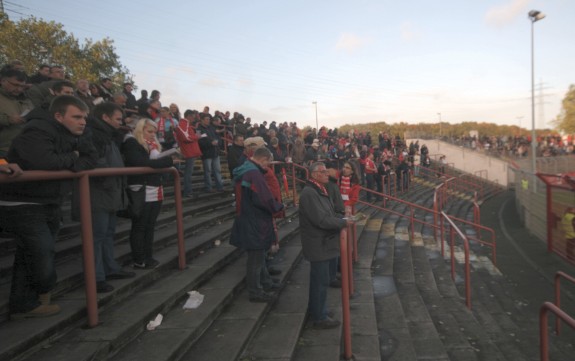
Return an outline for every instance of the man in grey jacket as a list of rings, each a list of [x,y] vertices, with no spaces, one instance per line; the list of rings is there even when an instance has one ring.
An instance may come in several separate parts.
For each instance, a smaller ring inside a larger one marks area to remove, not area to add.
[[[116,260],[114,254],[114,241],[116,225],[116,212],[124,207],[125,199],[123,198],[126,182],[123,176],[113,176],[109,177],[93,177],[90,181],[92,220],[97,289],[99,293],[111,292],[115,288],[105,280],[130,278],[135,277],[135,273],[123,270]],[[93,110],[94,117],[89,118],[88,122],[91,132],[93,144],[98,151],[98,160],[95,168],[124,168],[124,164],[120,148],[124,134],[119,130],[122,124],[123,114],[122,108],[117,104],[106,102],[97,105]]]
[[[309,170],[310,178],[301,194],[299,215],[302,246],[304,256],[310,263],[310,276],[308,310],[314,328],[321,329],[334,328],[339,326],[340,322],[329,317],[326,306],[327,292],[330,281],[330,274],[329,267],[330,261],[339,255],[339,238],[340,230],[346,226],[347,222],[336,213],[332,202],[325,187],[329,181],[329,175],[324,163],[316,162],[311,165]]]

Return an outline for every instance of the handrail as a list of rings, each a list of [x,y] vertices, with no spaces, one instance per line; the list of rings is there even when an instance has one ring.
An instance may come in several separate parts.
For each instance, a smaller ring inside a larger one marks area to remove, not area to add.
[[[575,284],[575,277],[573,277],[561,271],[558,271],[555,276],[554,278],[555,290],[555,304],[557,308],[561,308],[560,281],[562,277],[573,284]],[[556,318],[556,323],[555,328],[557,336],[558,335],[560,334],[560,325],[559,318]]]
[[[351,327],[350,306],[350,291],[349,287],[350,283],[349,274],[349,255],[348,242],[347,227],[340,230],[340,254],[342,285],[341,291],[342,299],[342,315],[344,347],[344,360],[353,360],[352,350]]]
[[[443,219],[444,219],[449,223],[450,227],[450,236],[451,270],[452,279],[455,281],[455,267],[454,244],[454,231],[462,238],[464,246],[465,260],[465,286],[466,304],[467,308],[471,310],[471,297],[470,274],[470,266],[469,255],[470,251],[469,246],[469,242],[467,237],[455,224],[446,213],[442,211],[441,214]]]
[[[548,316],[547,314],[549,311],[555,314],[557,318],[559,318],[569,325],[571,328],[575,329],[575,319],[562,310],[551,302],[544,302],[540,309],[539,315],[540,341],[540,361],[549,361],[549,349],[548,330],[547,326],[548,322]]]
[[[81,228],[81,234],[84,263],[84,272],[88,326],[95,328],[98,324],[98,310],[95,269],[92,226],[92,216],[89,177],[102,177],[124,175],[172,173],[174,184],[174,189],[176,212],[176,222],[178,242],[178,261],[179,269],[183,270],[186,266],[183,225],[180,176],[177,169],[173,167],[158,169],[146,167],[128,167],[126,168],[100,168],[86,171],[74,172],[64,170],[60,171],[25,171],[18,177],[9,179],[8,175],[0,174],[0,183],[23,182],[45,180],[79,179],[79,185]]]

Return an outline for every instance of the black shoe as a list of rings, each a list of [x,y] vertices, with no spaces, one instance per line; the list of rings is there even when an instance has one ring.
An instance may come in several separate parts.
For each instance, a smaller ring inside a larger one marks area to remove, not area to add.
[[[97,282],[97,292],[100,293],[106,293],[110,292],[114,290],[114,287],[106,282],[104,281],[101,281]]]
[[[120,279],[124,279],[131,278],[135,277],[136,274],[133,272],[126,271],[122,270],[120,270],[116,272],[108,275],[106,277],[107,280]]]
[[[249,301],[255,303],[264,303],[271,302],[275,300],[275,296],[271,294],[267,293],[263,293],[258,295],[252,296],[249,297]]]
[[[152,269],[157,268],[160,264],[160,262],[152,258],[153,259],[150,259],[145,262],[147,270],[148,269]]]
[[[268,267],[268,273],[273,276],[274,275],[278,275],[282,273],[282,270],[279,269],[274,267]]]
[[[281,288],[281,283],[279,282],[272,282],[272,283],[268,285],[264,285],[263,287],[264,291],[270,291],[277,290]]]
[[[326,319],[319,321],[314,322],[313,324],[313,328],[316,329],[329,329],[339,327],[340,323],[340,321],[327,317]]]
[[[160,262],[154,259],[152,259],[145,262],[139,263],[134,262],[133,267],[135,269],[153,269],[158,267],[160,263]]]
[[[342,286],[341,280],[335,279],[330,282],[329,286],[333,288],[341,288]]]

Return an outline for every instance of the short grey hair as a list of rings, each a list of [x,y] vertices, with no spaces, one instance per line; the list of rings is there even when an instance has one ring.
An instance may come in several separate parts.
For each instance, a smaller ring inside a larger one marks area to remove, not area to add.
[[[252,157],[252,158],[257,159],[264,159],[273,160],[273,156],[271,152],[268,148],[264,147],[260,147],[256,149]]]
[[[321,162],[315,162],[310,165],[309,170],[310,174],[315,171],[317,171],[318,168],[322,166],[326,168],[325,163]]]

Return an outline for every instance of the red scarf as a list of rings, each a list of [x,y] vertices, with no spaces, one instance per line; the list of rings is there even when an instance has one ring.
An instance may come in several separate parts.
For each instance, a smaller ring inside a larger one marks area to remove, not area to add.
[[[326,190],[325,186],[324,186],[313,179],[309,179],[309,182],[315,185],[320,191],[323,195],[328,196],[327,190]]]

